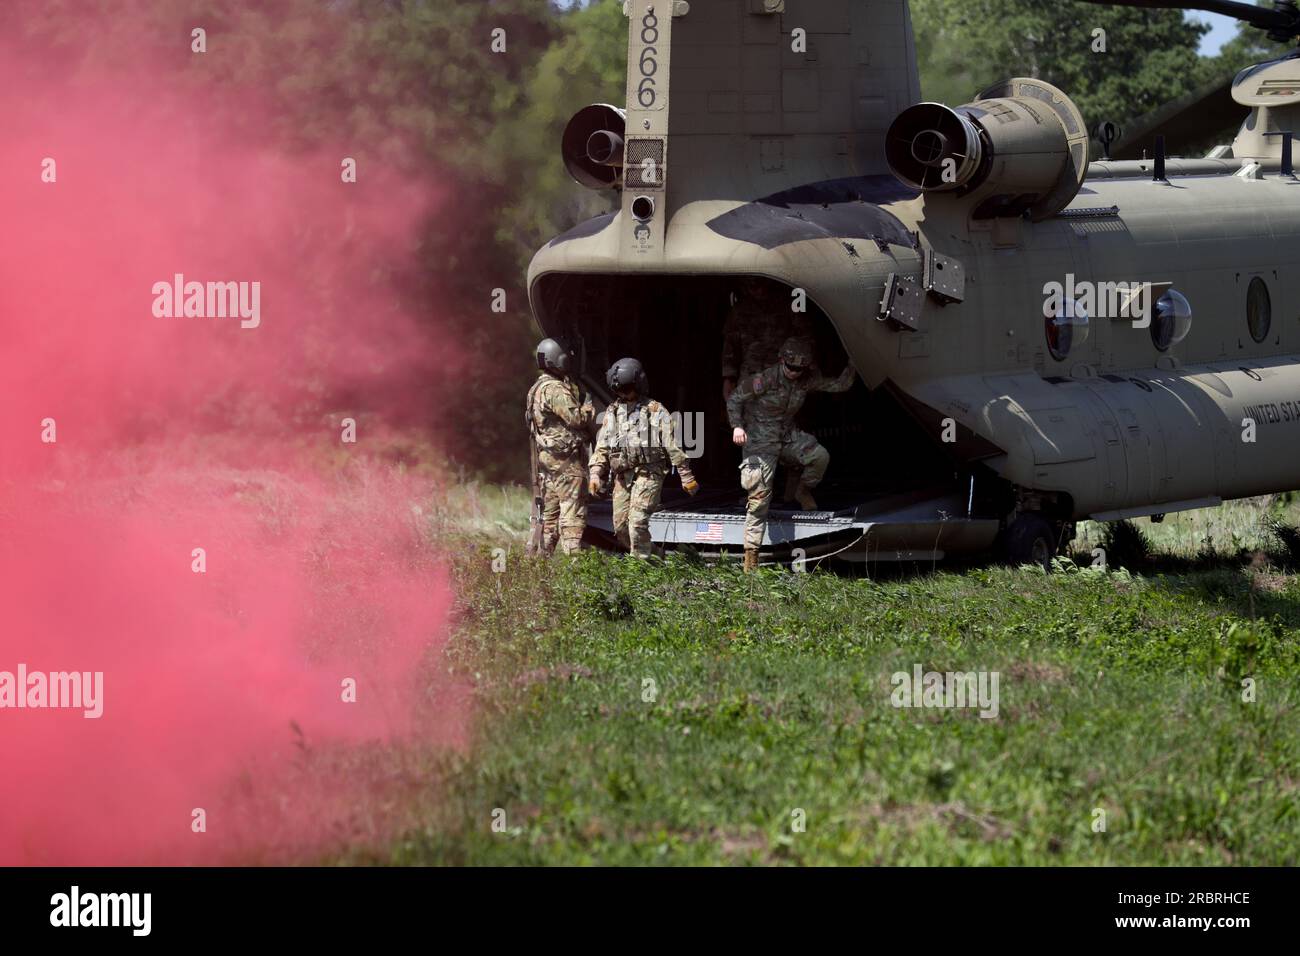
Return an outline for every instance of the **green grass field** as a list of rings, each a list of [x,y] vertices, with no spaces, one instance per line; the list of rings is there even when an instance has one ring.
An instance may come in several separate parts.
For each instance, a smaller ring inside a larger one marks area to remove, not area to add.
[[[349,860],[420,864],[1296,864],[1300,859],[1300,590],[1286,551],[1261,528],[1268,515],[1295,520],[1289,500],[1250,501],[1141,526],[1154,552],[1135,572],[1061,564],[1056,573],[998,567],[904,571],[882,579],[769,569],[747,579],[735,565],[709,566],[678,557],[644,563],[589,551],[577,560],[532,561],[521,555],[527,502],[519,491],[463,486],[433,519],[439,537],[459,541],[455,569],[459,601],[450,665],[475,685],[476,732],[470,753],[440,758],[420,826],[386,849],[349,854]],[[966,709],[893,707],[891,674],[926,670],[998,672],[1000,704],[995,720]],[[1085,564],[1103,529],[1084,525],[1075,549]],[[492,568],[492,548],[507,548],[503,572]]]

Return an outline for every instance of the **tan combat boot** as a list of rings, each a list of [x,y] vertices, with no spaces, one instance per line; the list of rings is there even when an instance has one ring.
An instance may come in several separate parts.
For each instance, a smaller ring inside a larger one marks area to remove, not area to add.
[[[758,550],[756,549],[747,547],[744,552],[744,573],[751,573],[757,570],[758,564]]]
[[[801,483],[795,493],[795,499],[800,506],[802,510],[807,511],[817,510],[817,504],[811,493],[811,489]]]

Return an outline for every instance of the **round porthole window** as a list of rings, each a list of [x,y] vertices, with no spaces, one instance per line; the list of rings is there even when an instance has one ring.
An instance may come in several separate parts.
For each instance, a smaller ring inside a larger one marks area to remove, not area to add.
[[[1249,330],[1252,338],[1256,343],[1261,343],[1267,338],[1271,324],[1271,298],[1267,285],[1263,279],[1257,276],[1251,280],[1247,295],[1247,318]]]
[[[1190,330],[1192,322],[1192,310],[1189,302],[1181,293],[1174,289],[1169,289],[1156,301],[1150,326],[1150,332],[1153,343],[1158,350],[1164,351],[1181,341]]]
[[[1081,346],[1087,339],[1090,331],[1089,318],[1086,312],[1077,300],[1066,299],[1050,314],[1045,316],[1045,338],[1050,353],[1055,360],[1062,361],[1066,359],[1073,348]]]

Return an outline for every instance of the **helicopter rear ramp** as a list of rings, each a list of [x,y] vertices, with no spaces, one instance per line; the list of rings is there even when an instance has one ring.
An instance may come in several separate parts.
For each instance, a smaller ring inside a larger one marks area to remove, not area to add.
[[[931,490],[877,496],[856,504],[825,511],[787,510],[774,506],[769,513],[762,551],[764,563],[828,559],[853,562],[937,561],[951,554],[979,553],[991,548],[1000,528],[999,519],[968,515],[969,500],[959,492],[938,492]],[[718,557],[743,550],[745,513],[737,491],[727,491],[671,503],[650,517],[652,541],[666,550],[690,550],[705,557]],[[604,546],[613,546],[613,528],[610,502],[596,501],[589,506],[588,525]]]

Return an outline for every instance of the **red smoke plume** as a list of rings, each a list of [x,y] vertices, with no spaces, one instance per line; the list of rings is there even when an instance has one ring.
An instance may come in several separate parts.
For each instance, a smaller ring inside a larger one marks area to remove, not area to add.
[[[413,250],[438,197],[428,184],[389,171],[358,142],[292,154],[270,134],[275,116],[246,92],[178,85],[170,68],[89,66],[68,72],[68,52],[0,44],[0,439],[0,670],[103,672],[103,716],[87,720],[80,709],[0,709],[0,865],[280,860],[327,849],[339,841],[379,839],[404,822],[393,764],[402,748],[462,744],[466,706],[440,660],[451,593],[417,508],[430,489],[367,455],[380,435],[418,420],[430,407],[430,358],[443,345],[411,295]],[[260,284],[258,325],[228,317],[158,316],[156,287],[181,273],[186,281]],[[357,183],[340,180],[345,156],[357,160]],[[356,419],[356,443],[343,443],[342,419]],[[369,746],[388,760],[362,760],[355,745]],[[375,800],[385,801],[383,820],[367,819]],[[355,703],[343,700],[346,679],[355,680]],[[207,832],[194,832],[200,808]]]

